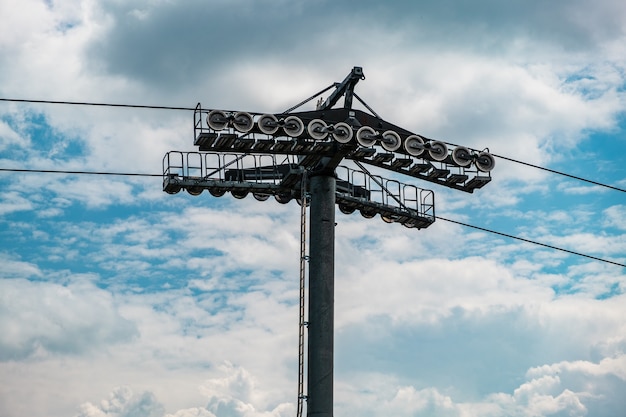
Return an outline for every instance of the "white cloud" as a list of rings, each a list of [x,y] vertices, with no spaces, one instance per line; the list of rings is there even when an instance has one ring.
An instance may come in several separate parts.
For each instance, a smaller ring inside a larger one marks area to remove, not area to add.
[[[463,400],[449,389],[424,388],[419,389],[411,385],[403,385],[395,381],[386,380],[383,375],[363,375],[347,384],[340,385],[341,398],[337,412],[350,412],[365,416],[383,415],[391,410],[396,416],[411,416],[421,413],[454,417],[468,417],[477,415],[493,417],[519,417],[555,415],[562,416],[583,416],[604,413],[619,412],[624,401],[614,397],[606,398],[597,391],[606,382],[587,375],[585,383],[574,382],[569,376],[547,375],[542,374],[531,377],[509,393],[505,392],[498,392],[487,395],[477,400]],[[612,389],[619,391],[625,384],[614,383]],[[351,401],[345,402],[348,397]]]
[[[3,195],[0,204],[0,214],[4,214],[21,211],[28,211],[34,209],[32,202],[26,199],[16,192],[8,192]]]
[[[574,362],[565,361],[550,365],[546,365],[539,367],[529,369],[527,375],[532,376],[549,375],[557,375],[564,372],[573,373],[577,373],[591,377],[595,377],[608,375],[612,375],[626,382],[626,354],[622,352],[615,356],[603,358],[599,363],[595,363],[588,361],[572,361]]]
[[[513,398],[519,415],[553,415],[558,414],[574,416],[583,416],[587,415],[587,407],[580,401],[589,395],[579,393],[575,393],[566,388],[560,392],[560,379],[557,377],[553,378],[547,377],[533,380],[524,384],[514,392]]]
[[[356,401],[356,406],[347,407],[342,405],[340,412],[356,412],[364,416],[376,416],[391,411],[398,416],[413,416],[420,413],[424,414],[453,417],[468,417],[478,415],[492,417],[518,417],[554,415],[582,416],[587,415],[587,409],[579,399],[588,397],[568,390],[559,391],[559,382],[557,378],[553,380],[533,380],[524,384],[512,394],[502,393],[494,393],[478,401],[468,401],[456,400],[454,396],[433,388],[417,389],[412,386],[398,386],[393,390],[380,395],[376,394],[363,384],[356,384],[366,393],[353,393],[355,400],[360,397],[362,401]]]
[[[542,241],[558,246],[588,254],[597,254],[599,253],[621,257],[626,251],[626,236],[622,235],[592,234],[594,233],[573,233],[566,236],[551,236],[543,237]]]
[[[20,261],[4,254],[0,254],[0,261],[3,267],[1,275],[2,279],[27,277],[34,278],[41,277],[43,274],[36,264]]]
[[[163,408],[156,400],[153,394],[146,392],[139,394],[134,394],[130,388],[126,387],[119,387],[112,392],[107,400],[103,400],[97,405],[90,403],[85,403],[80,406],[81,412],[75,417],[159,417],[163,416]]]
[[[622,205],[616,205],[608,208],[603,211],[605,218],[604,225],[610,227],[614,227],[620,230],[626,230],[626,206]]]
[[[166,414],[166,417],[216,417],[213,413],[204,408],[199,408],[192,408],[181,410],[179,410],[173,414]]]
[[[276,405],[273,409],[265,411],[257,409],[260,398],[256,391],[254,380],[250,374],[244,369],[236,367],[229,363],[224,363],[220,368],[221,373],[226,374],[224,377],[211,379],[204,382],[201,388],[202,393],[209,398],[208,408],[216,415],[221,416],[238,417],[285,417],[293,415],[295,411],[294,405],[290,403],[283,403]]]
[[[30,145],[30,141],[22,136],[8,125],[5,121],[0,120],[0,151],[5,151],[15,146],[19,148],[25,148]]]
[[[90,283],[76,283],[67,286],[44,282],[34,282],[21,279],[1,280],[1,306],[3,313],[0,317],[0,332],[3,336],[0,346],[0,359],[5,360],[20,360],[31,357],[42,357],[59,354],[79,354],[100,348],[107,344],[129,341],[136,336],[136,330],[130,322],[120,316],[109,293],[98,289]]]
[[[372,254],[370,262],[358,265],[341,281],[337,283],[337,298],[348,303],[345,307],[338,306],[340,313],[339,326],[350,323],[350,316],[355,313],[359,320],[380,314],[389,314],[394,320],[414,322],[426,322],[446,317],[457,307],[479,312],[496,305],[512,308],[529,303],[541,303],[550,301],[554,294],[550,288],[532,280],[520,279],[495,263],[478,258],[471,258],[455,261],[430,260],[407,262],[399,264],[376,260]]]
[[[576,185],[563,183],[558,186],[558,188],[567,194],[576,195],[587,195],[598,194],[606,192],[608,190],[604,187],[598,186]]]

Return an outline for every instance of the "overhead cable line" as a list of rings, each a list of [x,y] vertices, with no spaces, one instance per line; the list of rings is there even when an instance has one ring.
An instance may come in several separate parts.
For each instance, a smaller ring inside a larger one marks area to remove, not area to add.
[[[0,168],[0,172],[13,172],[36,173],[44,173],[65,174],[88,175],[96,175],[119,176],[128,176],[151,177],[162,177],[163,174],[132,173],[112,172],[83,171],[62,170],[40,169],[28,169],[6,168]]]
[[[622,267],[626,267],[626,265],[618,262],[609,260],[578,252],[543,243],[520,237],[486,228],[438,216],[434,218],[441,220],[482,231],[544,247],[582,257]],[[131,173],[111,172],[58,170],[26,169],[0,168],[0,172],[45,173],[64,174],[87,175],[98,175],[121,176],[156,177],[162,177],[163,174]]]
[[[496,157],[513,162],[531,167],[553,173],[557,174],[588,183],[607,188],[622,192],[626,192],[626,189],[621,188],[591,180],[587,179],[577,176],[558,171],[548,168],[517,160],[507,157],[499,155],[492,154],[492,156]]]
[[[188,111],[194,111],[195,107],[158,106],[152,105],[119,104],[109,103],[82,102],[66,101],[42,100],[22,99],[0,98],[0,101],[9,102],[35,103],[44,104],[59,104],[72,105],[95,106],[131,108],[171,110]],[[538,169],[584,182],[598,186],[626,193],[626,189],[591,180],[578,176],[573,175],[560,171],[548,168],[496,154],[491,154],[492,156],[512,162]],[[332,88],[332,85],[311,97],[314,97]],[[311,99],[310,98],[291,108],[293,109]],[[374,111],[366,105],[369,110],[376,115]],[[364,104],[362,100],[357,95],[357,99]],[[447,142],[442,142],[451,145],[455,144]],[[287,112],[291,110],[290,108]]]
[[[579,252],[566,249],[547,244],[516,236],[473,225],[454,220],[449,219],[438,216],[435,216],[436,219],[442,220],[478,230],[487,232],[509,238],[544,247],[555,250],[560,251],[579,256],[615,265],[622,267],[626,267],[626,264],[621,263],[597,257]]]
[[[154,109],[171,110],[192,111],[196,108],[183,107],[165,106],[146,105],[124,104],[103,103],[85,102],[64,101],[42,100],[20,99],[0,98],[0,101],[9,102],[35,103],[42,104],[61,104],[70,105],[93,106],[113,107],[132,108]]]

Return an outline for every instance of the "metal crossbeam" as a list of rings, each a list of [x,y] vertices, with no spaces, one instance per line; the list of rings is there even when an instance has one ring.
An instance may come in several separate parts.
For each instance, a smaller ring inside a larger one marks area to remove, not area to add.
[[[491,179],[489,170],[479,170],[475,161],[482,152],[461,147],[453,149],[449,154],[446,146],[439,142],[419,136],[420,140],[415,141],[416,135],[409,131],[368,113],[358,110],[343,108],[308,111],[270,115],[279,123],[289,117],[298,119],[306,127],[296,136],[290,136],[283,130],[277,127],[275,132],[265,134],[254,120],[260,121],[267,114],[249,113],[253,124],[248,132],[240,132],[233,126],[225,126],[223,130],[216,131],[210,127],[206,121],[213,110],[202,109],[200,105],[196,108],[196,118],[194,144],[202,151],[229,153],[243,152],[255,154],[296,155],[301,156],[300,165],[306,169],[321,168],[320,163],[327,169],[334,169],[346,158],[447,187],[470,193],[488,183]],[[351,129],[352,138],[345,142],[338,142],[331,132],[335,126],[343,123],[344,129]],[[389,150],[390,145],[383,141],[382,137],[384,132],[394,132],[400,140],[398,149]],[[327,132],[320,132],[315,135],[324,135],[323,139],[314,138],[309,129],[310,124],[320,122],[325,123]],[[359,132],[364,126],[378,132],[370,144],[361,136],[359,141]],[[431,143],[436,143],[444,148],[432,148]],[[237,114],[242,112],[221,111],[225,114]],[[410,148],[410,144],[424,148]],[[446,153],[436,154],[435,149]]]
[[[230,193],[237,198],[251,194],[259,199],[263,196],[275,196],[283,203],[288,195],[289,199],[297,198],[303,184],[303,176],[307,171],[293,161],[285,160],[279,163],[274,155],[247,155],[243,158],[229,160],[228,155],[223,156],[218,153],[205,153],[172,151],[165,155],[163,167],[163,189],[173,195],[185,189],[193,195],[199,195],[206,189],[211,195],[218,196]],[[336,203],[342,212],[347,214],[358,211],[366,217],[378,214],[385,220],[392,219],[409,227],[417,223],[419,229],[427,227],[435,221],[434,204],[434,193],[430,191],[345,166],[341,166],[337,168]],[[209,165],[204,161],[212,161],[214,165]],[[261,165],[271,161],[273,165]]]

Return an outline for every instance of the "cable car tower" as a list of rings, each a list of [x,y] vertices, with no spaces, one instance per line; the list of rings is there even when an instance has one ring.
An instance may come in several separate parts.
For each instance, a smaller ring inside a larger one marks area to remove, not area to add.
[[[173,195],[184,189],[191,195],[199,195],[205,190],[217,198],[228,193],[239,200],[250,194],[261,202],[273,197],[283,205],[294,199],[301,205],[301,240],[298,417],[302,414],[303,399],[307,400],[307,417],[333,417],[334,272],[335,206],[346,215],[358,210],[365,219],[379,215],[386,223],[398,223],[417,230],[430,226],[435,220],[434,192],[410,184],[372,174],[365,165],[371,166],[470,193],[491,181],[490,173],[496,162],[488,151],[477,151],[460,145],[449,149],[445,143],[419,135],[385,121],[357,96],[354,90],[357,83],[365,78],[362,67],[355,67],[341,83],[335,83],[286,111],[276,114],[202,108],[199,102],[194,112],[194,144],[199,151],[188,152],[170,151],[163,158],[163,191]],[[304,328],[308,328],[307,393],[304,393]],[[304,295],[305,270],[307,260],[309,276],[308,321],[304,319],[305,302]],[[318,99],[315,110],[294,111],[334,88],[326,100]],[[306,254],[306,205],[310,205],[309,255]],[[370,112],[352,108],[354,97]],[[357,168],[341,164],[350,160]],[[342,107],[335,107],[341,98],[345,98]]]

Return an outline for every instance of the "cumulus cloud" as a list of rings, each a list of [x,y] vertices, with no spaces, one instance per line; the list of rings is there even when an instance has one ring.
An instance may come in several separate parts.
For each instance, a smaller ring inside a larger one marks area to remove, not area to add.
[[[166,417],[216,417],[213,413],[204,408],[199,408],[192,408],[181,410],[179,410],[173,414],[166,414]]]
[[[153,393],[148,391],[136,393],[129,387],[125,386],[116,388],[109,394],[108,398],[96,403],[87,402],[80,405],[80,411],[75,417],[213,417],[217,416],[232,417],[282,417],[293,416],[295,411],[294,405],[289,403],[281,403],[269,410],[258,410],[260,398],[254,386],[254,378],[244,369],[227,362],[218,367],[221,376],[205,381],[199,388],[200,392],[208,398],[208,406],[201,407],[184,408],[167,414],[164,408]]]
[[[21,360],[31,357],[39,358],[59,354],[71,355],[102,348],[108,344],[128,341],[137,335],[135,326],[120,315],[110,294],[89,284],[79,284],[63,285],[45,282],[37,282],[21,279],[5,280],[0,280],[1,293],[0,300],[0,331],[3,335],[0,345],[0,360]]]
[[[622,351],[614,356],[604,358],[598,363],[594,363],[590,361],[565,361],[549,365],[545,365],[540,367],[532,368],[526,373],[530,376],[547,375],[557,375],[564,372],[571,373],[576,373],[589,376],[599,376],[612,375],[626,382],[626,354]]]
[[[577,381],[566,375],[546,375],[545,372],[538,373],[531,369],[527,379],[509,392],[495,392],[473,401],[464,400],[450,388],[425,388],[419,389],[411,385],[403,385],[395,381],[395,388],[388,388],[394,381],[385,381],[384,389],[380,390],[375,381],[380,375],[373,374],[359,380],[351,381],[350,385],[342,385],[340,390],[341,394],[340,407],[343,412],[356,412],[364,416],[382,415],[392,410],[394,415],[403,416],[413,416],[420,413],[453,417],[461,417],[478,415],[491,417],[566,416],[613,415],[623,409],[624,401],[618,396],[607,397],[603,394],[607,389],[606,380],[600,377],[587,375],[584,384],[582,379]],[[610,381],[611,393],[624,388],[624,381]],[[346,397],[357,401],[349,404],[343,402]]]
[[[588,372],[586,365],[579,362],[563,363],[528,369],[527,380],[509,392],[490,393],[478,401],[466,401],[455,398],[459,395],[435,388],[421,388],[396,383],[393,389],[393,381],[384,381],[386,377],[372,374],[346,384],[339,384],[338,412],[350,412],[365,416],[373,416],[391,412],[399,416],[412,416],[419,412],[452,417],[461,417],[473,415],[481,415],[493,417],[543,415],[568,416],[584,416],[597,412],[605,413],[620,410],[622,400],[614,397],[608,399],[596,391],[602,384],[601,378],[609,369],[602,372]],[[165,415],[168,417],[204,417],[225,416],[268,417],[293,415],[293,404],[280,404],[268,411],[260,411],[254,404],[254,378],[244,369],[225,362],[219,369],[222,376],[208,380],[201,386],[201,390],[209,399],[208,406],[182,409]],[[80,417],[130,416],[145,417],[160,416],[163,409],[152,393],[135,394],[128,386],[114,389],[109,398],[97,404],[87,403],[81,405]],[[586,381],[575,381],[572,374],[578,372],[586,376]],[[626,381],[621,377],[621,382],[612,383],[614,388],[623,387]],[[355,403],[344,402],[349,397],[360,399]],[[570,376],[562,372],[569,371]]]
[[[256,391],[254,378],[244,369],[227,362],[220,366],[219,370],[224,376],[220,378],[215,378],[205,381],[201,387],[201,392],[210,399],[207,408],[213,412],[216,416],[237,417],[285,417],[294,415],[295,411],[294,405],[290,403],[281,403],[269,410],[258,410],[259,404],[262,408],[265,405],[262,396]]]
[[[128,387],[119,387],[114,390],[106,400],[102,400],[99,404],[85,403],[80,406],[80,413],[75,417],[162,417],[164,413],[163,406],[157,402],[153,394],[149,392],[144,392],[140,394],[136,394]]]

